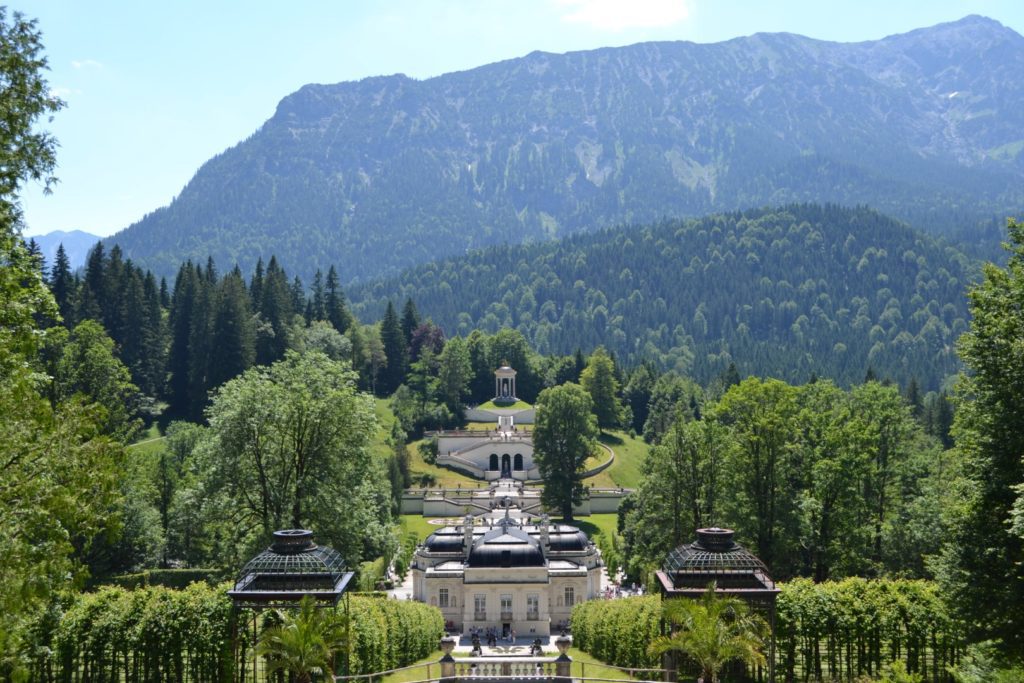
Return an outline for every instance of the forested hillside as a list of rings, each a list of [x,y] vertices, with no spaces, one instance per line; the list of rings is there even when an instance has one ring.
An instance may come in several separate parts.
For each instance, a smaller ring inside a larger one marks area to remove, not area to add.
[[[933,390],[959,368],[953,342],[966,328],[965,288],[975,269],[964,255],[869,209],[802,205],[662,223],[642,228],[623,227],[541,244],[494,248],[417,267],[396,278],[353,289],[351,300],[363,319],[378,319],[387,300],[415,299],[420,311],[451,335],[513,327],[522,331],[540,354],[564,353],[603,345],[629,363],[651,360],[706,382],[735,362],[741,372],[801,382],[815,374],[848,384],[862,381],[869,369],[905,384],[911,377]]]
[[[549,239],[626,222],[642,222],[794,202],[865,204],[924,229],[987,244],[998,242],[1002,221],[1024,207],[1024,92],[1018,75],[1024,70],[1024,38],[993,20],[977,16],[868,43],[839,44],[788,34],[761,34],[714,44],[667,42],[562,54],[541,53],[420,81],[397,75],[331,85],[307,85],[282,100],[275,114],[251,137],[207,162],[174,200],[112,238],[137,263],[169,278],[184,259],[240,265],[244,274],[272,253],[308,282],[315,271],[336,263],[343,284],[475,248]]]

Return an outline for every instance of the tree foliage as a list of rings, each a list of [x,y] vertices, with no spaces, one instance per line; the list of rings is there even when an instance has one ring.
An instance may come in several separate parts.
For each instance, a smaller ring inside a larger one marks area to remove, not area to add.
[[[536,462],[544,482],[542,500],[544,504],[560,511],[562,518],[573,520],[573,506],[581,503],[584,490],[582,481],[580,477],[587,459],[594,451],[598,431],[596,421],[592,413],[592,404],[589,394],[579,385],[570,383],[543,390],[537,400],[536,409],[536,422],[533,434]]]
[[[268,367],[256,366],[223,386],[217,393],[208,412],[209,433],[200,446],[202,474],[201,485],[213,502],[235,522],[235,539],[247,550],[279,528],[312,528],[331,545],[353,561],[385,542],[389,517],[388,489],[383,474],[383,465],[368,449],[376,426],[371,398],[356,391],[354,374],[343,365],[318,352],[287,352],[284,359]]]
[[[959,351],[969,372],[961,380],[955,397],[957,408],[953,429],[959,455],[964,460],[968,483],[964,505],[948,510],[953,533],[936,568],[946,590],[957,597],[958,613],[966,620],[975,639],[999,640],[1004,653],[1017,660],[1024,657],[1024,537],[1011,532],[1013,506],[1024,480],[1024,429],[1024,342],[1024,223],[1009,221],[1009,261],[1004,269],[991,264],[985,267],[984,280],[969,292],[972,317],[970,329],[960,340]]]

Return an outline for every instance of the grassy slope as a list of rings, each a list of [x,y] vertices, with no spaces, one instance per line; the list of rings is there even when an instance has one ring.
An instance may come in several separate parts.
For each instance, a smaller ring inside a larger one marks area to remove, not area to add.
[[[129,445],[128,448],[132,454],[138,455],[154,453],[161,451],[165,446],[164,436],[160,428],[160,423],[154,421],[153,424],[138,436],[134,443]]]
[[[423,540],[431,533],[443,527],[430,524],[427,518],[420,515],[408,514],[410,515],[401,515],[399,519],[403,534],[416,533],[418,540]]]
[[[560,518],[552,520],[559,523],[567,523],[577,527],[583,531],[593,540],[595,539],[597,534],[602,534],[609,537],[616,532],[617,524],[617,513],[606,513],[581,517],[577,517],[571,522],[566,522]]]
[[[514,402],[504,403],[496,403],[495,401],[491,400],[477,406],[478,409],[487,410],[503,409],[506,410],[510,409],[517,410],[526,410],[532,407],[532,405],[520,400]]]

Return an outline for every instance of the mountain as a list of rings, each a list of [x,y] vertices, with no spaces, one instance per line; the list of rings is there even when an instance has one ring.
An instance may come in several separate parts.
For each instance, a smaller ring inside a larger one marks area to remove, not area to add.
[[[84,266],[90,249],[103,238],[80,230],[64,231],[56,230],[45,234],[30,237],[38,244],[45,259],[45,263],[48,269],[54,264],[58,248],[62,243],[72,270]]]
[[[872,210],[807,204],[684,220],[667,220],[648,227],[609,229],[539,244],[496,247],[412,268],[398,277],[366,284],[349,291],[354,310],[365,320],[379,319],[389,298],[398,305],[410,296],[423,316],[431,318],[450,335],[518,327],[538,352],[567,354],[602,344],[630,364],[651,360],[663,368],[675,368],[706,384],[735,362],[741,372],[805,382],[815,373],[846,385],[862,382],[869,368],[904,384],[912,378],[928,390],[937,389],[959,369],[954,343],[967,326],[966,285],[977,275],[977,264],[955,249]]]
[[[273,117],[249,138],[208,161],[169,206],[157,210],[113,237],[135,261],[168,275],[186,257],[251,268],[258,257],[274,253],[307,279],[315,269],[338,263],[344,281],[372,278],[414,264],[484,246],[537,241],[607,226],[794,202],[829,202],[869,206],[930,231],[972,241],[996,239],[1000,221],[1024,206],[1024,38],[993,20],[971,15],[962,20],[875,41],[843,44],[786,34],[759,34],[718,43],[661,42],[562,54],[540,53],[419,81],[398,74],[331,85],[307,85],[281,101]]]

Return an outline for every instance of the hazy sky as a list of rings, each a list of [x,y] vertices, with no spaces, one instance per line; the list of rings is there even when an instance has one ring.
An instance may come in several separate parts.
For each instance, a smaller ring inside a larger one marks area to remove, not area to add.
[[[23,193],[28,235],[78,228],[106,236],[172,200],[205,160],[249,136],[272,115],[279,100],[308,82],[331,83],[399,72],[420,79],[539,51],[562,52],[654,40],[714,42],[762,31],[785,31],[833,41],[867,40],[959,18],[974,13],[988,16],[1024,33],[1024,0],[409,0],[294,2],[176,0],[172,2],[49,0],[20,4],[15,0],[10,7],[38,20],[50,63],[49,84],[68,104],[47,128],[60,140],[58,185],[49,197],[33,186]]]

